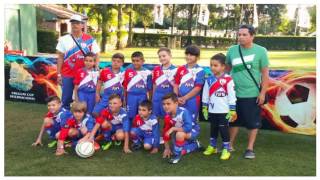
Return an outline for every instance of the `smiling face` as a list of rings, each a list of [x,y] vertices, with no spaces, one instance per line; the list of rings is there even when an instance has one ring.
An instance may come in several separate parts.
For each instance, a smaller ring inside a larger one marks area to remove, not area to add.
[[[160,51],[158,54],[159,60],[162,65],[165,66],[169,64],[170,64],[171,58],[171,56],[168,52],[164,51]]]
[[[74,118],[78,121],[81,121],[83,118],[85,114],[85,112],[83,111],[76,110],[78,111],[74,111],[73,114]]]
[[[61,103],[57,101],[53,100],[55,101],[48,102],[47,107],[48,107],[48,111],[54,114],[56,114],[59,110],[61,106]]]
[[[123,60],[119,58],[112,58],[112,66],[111,64],[112,68],[112,69],[119,70],[123,65]]]
[[[220,75],[224,73],[225,69],[225,65],[221,63],[217,60],[214,60],[214,59],[210,61],[210,65],[211,71],[212,71],[214,75]]]
[[[198,57],[194,55],[190,54],[185,54],[185,58],[188,65],[189,63],[191,65],[196,63],[198,59]]]
[[[76,34],[81,32],[83,27],[83,24],[82,23],[77,21],[73,21],[72,23],[71,21],[71,29],[72,33],[75,33]]]
[[[94,57],[88,56],[86,56],[84,60],[85,67],[88,69],[92,69],[95,65],[95,62]]]

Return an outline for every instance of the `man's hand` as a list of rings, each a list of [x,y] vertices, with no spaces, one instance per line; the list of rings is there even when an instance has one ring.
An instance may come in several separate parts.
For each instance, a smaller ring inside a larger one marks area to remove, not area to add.
[[[202,106],[202,112],[205,119],[206,120],[208,120],[208,107],[206,106]]]
[[[257,98],[256,103],[260,106],[264,104],[265,98],[265,93],[261,92]]]

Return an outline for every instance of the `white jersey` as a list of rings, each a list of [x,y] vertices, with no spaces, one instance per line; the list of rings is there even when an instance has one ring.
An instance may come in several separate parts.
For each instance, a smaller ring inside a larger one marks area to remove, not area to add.
[[[203,88],[202,101],[203,105],[209,106],[208,107],[208,112],[211,113],[228,113],[230,109],[235,109],[236,101],[236,97],[234,87],[234,83],[230,75],[225,74],[218,78],[213,75],[209,76],[206,80]]]

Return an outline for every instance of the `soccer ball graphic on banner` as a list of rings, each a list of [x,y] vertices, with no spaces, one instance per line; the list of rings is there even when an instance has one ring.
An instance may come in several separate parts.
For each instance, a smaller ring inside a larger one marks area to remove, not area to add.
[[[83,158],[87,158],[92,156],[94,153],[95,152],[94,145],[92,142],[86,141],[87,142],[82,142],[77,144],[75,150],[76,154],[81,157]]]
[[[315,99],[316,101],[316,90],[315,83],[311,83],[304,81],[306,82],[296,82],[292,83],[289,87],[281,91],[277,94],[275,102],[275,106],[280,116],[280,118],[284,123],[292,128],[299,129],[308,129],[316,127],[316,104]]]

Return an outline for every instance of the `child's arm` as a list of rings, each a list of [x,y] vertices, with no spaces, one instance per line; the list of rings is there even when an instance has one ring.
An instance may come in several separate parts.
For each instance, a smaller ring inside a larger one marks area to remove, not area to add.
[[[153,127],[152,131],[154,139],[153,148],[150,153],[153,154],[158,152],[158,150],[160,143],[160,134],[159,123],[157,122]]]
[[[42,143],[42,138],[45,128],[45,121],[44,121],[40,129],[40,131],[36,140],[32,145],[33,146],[42,145],[40,146],[44,145]]]
[[[191,98],[195,96],[200,92],[202,88],[197,86],[195,87],[188,93],[184,96],[179,98],[183,103],[184,105],[185,101],[186,101]]]
[[[95,98],[97,104],[100,100],[100,94],[102,85],[102,81],[100,80],[98,80],[96,88],[96,97]]]
[[[74,85],[74,95],[75,101],[79,101],[78,94],[78,85]]]

